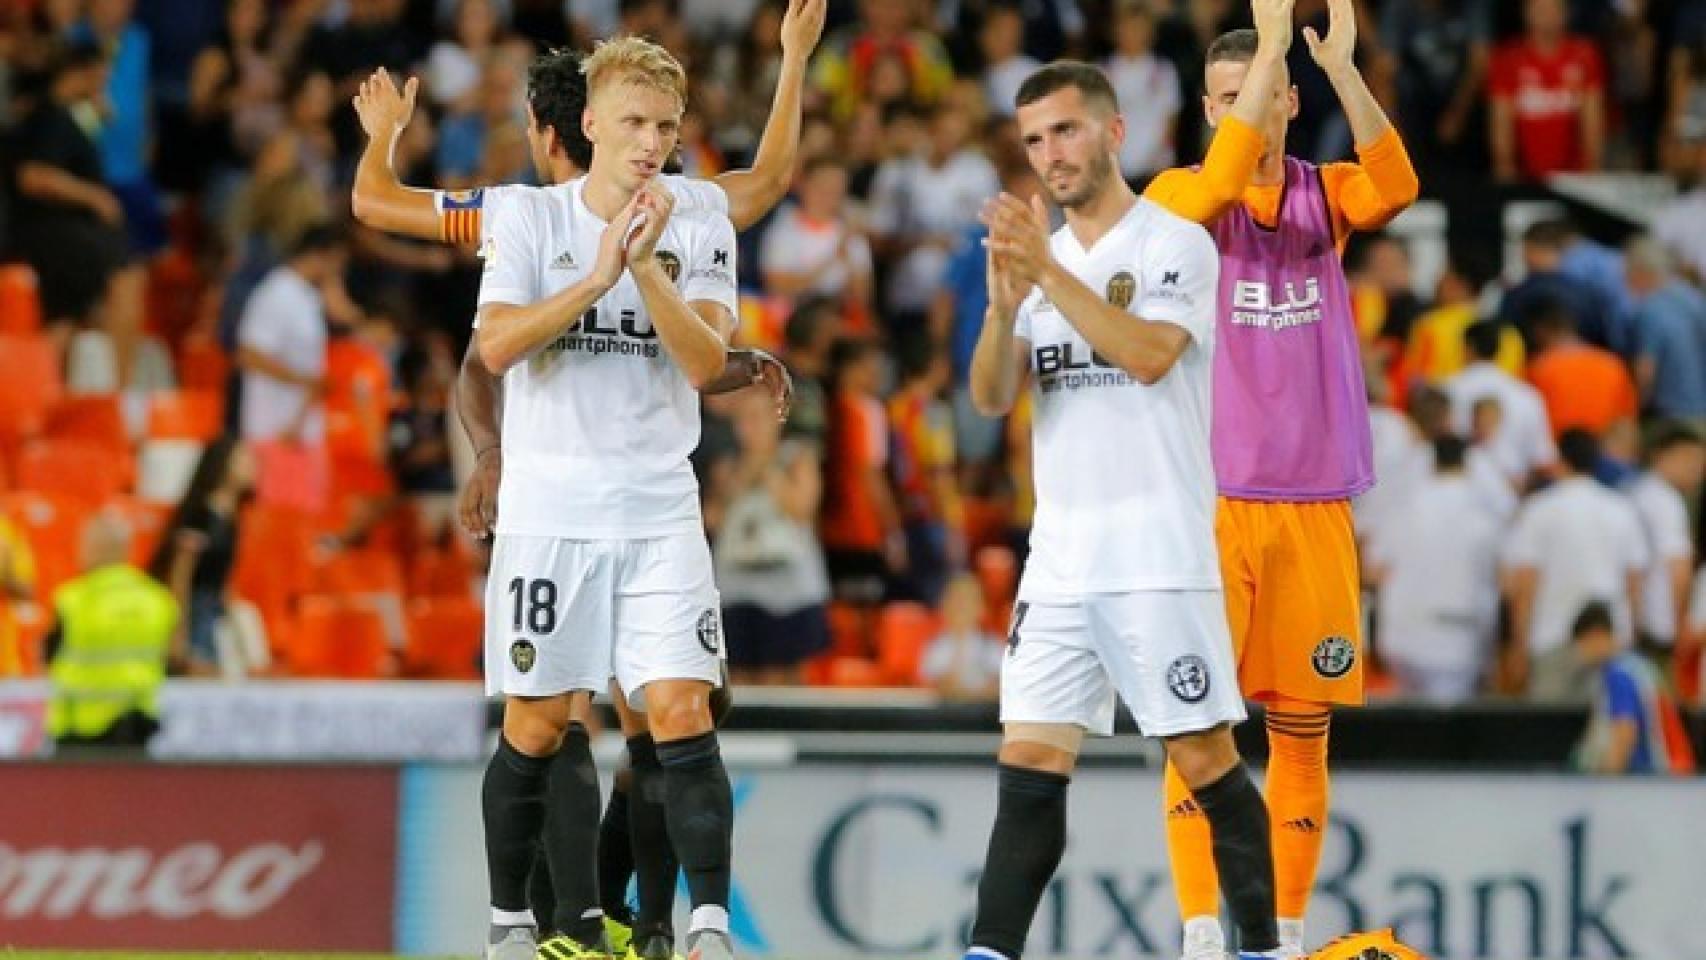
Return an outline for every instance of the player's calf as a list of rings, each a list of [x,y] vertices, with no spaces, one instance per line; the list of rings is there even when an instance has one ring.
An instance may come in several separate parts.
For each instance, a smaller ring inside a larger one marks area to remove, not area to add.
[[[662,680],[647,684],[643,691],[664,784],[668,833],[686,878],[693,909],[688,941],[690,957],[696,948],[703,953],[720,954],[727,945],[733,814],[732,792],[712,722],[709,704],[710,683],[694,680]],[[700,935],[708,932],[721,937],[710,942]]]
[[[1274,878],[1268,811],[1238,754],[1229,728],[1222,725],[1207,731],[1170,737],[1165,740],[1168,757],[1186,783],[1209,824],[1214,859],[1224,895],[1237,930],[1241,958],[1278,956],[1279,943],[1275,917]]]

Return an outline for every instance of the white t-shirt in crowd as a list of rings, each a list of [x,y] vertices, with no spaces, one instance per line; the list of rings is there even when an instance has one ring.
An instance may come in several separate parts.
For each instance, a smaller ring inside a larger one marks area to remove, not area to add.
[[[648,538],[700,530],[698,487],[687,456],[696,448],[700,431],[699,396],[663,347],[631,274],[625,272],[620,281],[562,335],[515,365],[505,374],[502,434],[505,462],[499,497],[499,533],[579,539]],[[479,302],[527,305],[546,298],[578,282],[593,266],[606,222],[590,211],[582,199],[583,179],[560,185],[509,192],[492,223]],[[726,217],[712,212],[675,210],[657,244],[658,258],[669,264],[684,300],[717,302],[738,317],[734,229]]]
[[[1547,654],[1568,644],[1574,620],[1590,602],[1609,604],[1618,638],[1626,645],[1632,642],[1633,634],[1627,575],[1645,570],[1649,554],[1636,510],[1627,497],[1586,477],[1569,477],[1532,496],[1521,509],[1504,551],[1505,568],[1534,568],[1539,572],[1529,637],[1531,655]]]
[[[271,358],[300,374],[322,378],[327,367],[327,328],[320,291],[287,265],[278,266],[268,273],[251,294],[240,319],[238,344]],[[277,439],[295,424],[307,408],[300,438],[312,444],[322,441],[326,431],[323,405],[312,397],[306,388],[247,370],[242,377],[243,387],[241,417],[243,438],[253,441]]]
[[[820,275],[808,293],[835,296],[844,292],[857,272],[869,275],[872,269],[871,251],[864,237],[856,234],[849,238],[850,227],[842,220],[819,222],[806,217],[796,205],[789,205],[779,212],[764,234],[759,253],[762,272],[806,273],[836,259],[837,253],[846,238],[851,266],[836,263]]]
[[[986,156],[968,148],[949,157],[940,167],[932,167],[921,154],[887,161],[878,169],[871,187],[870,223],[874,233],[909,237],[940,236],[957,243],[962,233],[974,224],[981,206],[1000,192],[1000,180]],[[923,245],[912,250],[895,266],[888,284],[888,303],[892,309],[920,311],[927,309],[937,291],[951,253],[950,246]]]
[[[1402,510],[1409,486],[1416,478],[1414,464],[1424,451],[1420,435],[1412,421],[1400,411],[1382,404],[1371,404],[1369,408],[1375,484],[1352,501],[1358,539],[1366,543],[1392,517]]]
[[[1071,602],[1086,594],[1143,590],[1214,590],[1221,586],[1213,528],[1216,488],[1209,443],[1211,373],[1219,258],[1207,231],[1142,198],[1087,252],[1066,226],[1050,239],[1054,256],[1073,275],[1100,294],[1129,301],[1130,323],[1171,323],[1186,329],[1192,340],[1169,372],[1150,386],[1100,358],[1059,309],[1034,290],[1018,311],[1015,335],[1029,354],[1034,407],[1032,430],[1036,507],[1019,597],[1040,602]]]
[[[1177,71],[1166,59],[1148,53],[1135,58],[1114,54],[1105,62],[1105,71],[1117,97],[1120,112],[1125,122],[1126,133],[1120,156],[1121,173],[1128,178],[1138,177],[1174,166],[1178,160],[1171,134],[1173,125],[1182,107],[1182,97]]]
[[[1444,387],[1451,401],[1453,429],[1463,436],[1470,436],[1474,405],[1484,397],[1491,396],[1497,400],[1502,414],[1501,426],[1489,444],[1488,451],[1497,465],[1513,483],[1525,483],[1532,472],[1555,462],[1557,458],[1551,427],[1543,400],[1535,388],[1489,362],[1478,362],[1470,365],[1447,381]]]
[[[1640,630],[1663,643],[1674,643],[1677,634],[1676,603],[1668,568],[1677,558],[1692,562],[1694,555],[1693,535],[1686,501],[1680,492],[1655,474],[1644,473],[1630,483],[1625,492],[1637,511],[1646,539],[1650,560],[1643,591]]]
[[[1505,519],[1486,506],[1483,495],[1467,475],[1426,477],[1412,487],[1404,509],[1391,517],[1369,541],[1369,562],[1387,570],[1378,592],[1381,652],[1416,668],[1464,670],[1487,662],[1498,621],[1498,566]]]

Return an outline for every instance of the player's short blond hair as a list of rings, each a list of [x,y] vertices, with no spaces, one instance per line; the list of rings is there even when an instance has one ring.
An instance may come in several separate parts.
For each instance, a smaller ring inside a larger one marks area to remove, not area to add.
[[[636,83],[674,95],[684,108],[687,95],[687,77],[681,63],[662,46],[637,36],[619,36],[600,42],[592,54],[582,61],[581,69],[586,78],[589,101],[604,85],[617,82]]]

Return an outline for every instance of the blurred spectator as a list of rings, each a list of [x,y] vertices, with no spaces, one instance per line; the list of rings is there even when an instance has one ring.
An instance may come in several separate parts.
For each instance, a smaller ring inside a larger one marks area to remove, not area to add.
[[[784,361],[794,381],[794,400],[784,429],[787,434],[808,440],[821,452],[826,450],[829,440],[832,398],[827,394],[832,352],[836,340],[840,309],[836,302],[812,297],[796,303],[787,323],[784,334],[785,348]]]
[[[879,167],[871,192],[871,227],[879,242],[879,253],[893,264],[885,300],[893,330],[904,330],[908,319],[922,318],[942,280],[949,255],[965,231],[975,223],[978,209],[999,191],[999,182],[989,160],[969,144],[970,130],[963,115],[951,108],[940,108],[932,115],[927,143],[921,152],[892,158]]]
[[[1552,699],[1569,686],[1574,656],[1570,648],[1570,623],[1586,603],[1605,603],[1612,609],[1619,646],[1630,646],[1648,559],[1647,548],[1638,515],[1627,497],[1600,484],[1592,478],[1599,456],[1599,446],[1593,435],[1577,428],[1565,431],[1559,445],[1566,472],[1564,478],[1530,498],[1523,506],[1503,551],[1512,629],[1503,670],[1504,685],[1514,692],[1528,691],[1537,698]]]
[[[1505,294],[1500,304],[1499,319],[1521,331],[1531,352],[1535,346],[1533,331],[1534,315],[1548,302],[1562,304],[1574,321],[1576,328],[1586,338],[1592,331],[1598,339],[1589,339],[1602,346],[1609,346],[1607,332],[1612,324],[1607,315],[1613,306],[1603,299],[1599,289],[1565,268],[1566,257],[1579,239],[1573,227],[1564,220],[1545,220],[1531,225],[1523,234],[1521,244],[1525,270],[1523,279]]]
[[[15,166],[18,192],[13,217],[30,228],[16,230],[15,243],[38,275],[43,315],[49,323],[72,323],[90,320],[120,273],[134,273],[139,288],[141,270],[130,265],[121,202],[104,181],[97,147],[85,132],[84,119],[104,85],[105,68],[100,53],[91,46],[65,48],[54,54],[47,70],[49,87],[15,131]]]
[[[1465,170],[1474,163],[1472,147],[1483,140],[1475,126],[1487,76],[1493,27],[1488,0],[1387,0],[1381,7],[1381,39],[1395,59],[1398,108],[1394,113],[1404,131],[1404,143],[1423,173],[1445,166]]]
[[[389,461],[400,494],[408,498],[416,514],[416,544],[437,544],[448,533],[455,514],[456,481],[451,457],[449,409],[456,373],[446,352],[417,345],[404,352],[399,377],[406,401],[391,413],[388,433]],[[389,406],[389,397],[378,397],[377,410]]]
[[[1625,247],[1628,289],[1635,300],[1635,372],[1643,409],[1659,416],[1706,422],[1706,294],[1673,276],[1669,254],[1651,236],[1637,235]]]
[[[1403,367],[1409,375],[1440,385],[1460,373],[1470,361],[1466,348],[1466,332],[1477,322],[1480,296],[1491,279],[1490,270],[1473,258],[1456,255],[1449,260],[1436,288],[1435,304],[1418,318],[1410,331]],[[1521,336],[1513,329],[1502,327],[1494,361],[1499,368],[1510,374],[1520,374],[1524,366],[1524,354]]]
[[[846,204],[848,172],[840,160],[832,156],[817,156],[804,160],[797,188],[798,201],[783,208],[764,232],[759,261],[766,292],[791,300],[808,296],[821,297],[838,302],[855,315],[869,316],[873,265],[869,244],[851,221]]]
[[[1120,151],[1120,171],[1129,181],[1146,177],[1177,163],[1176,138],[1180,111],[1184,105],[1177,71],[1172,64],[1154,52],[1156,33],[1155,14],[1143,0],[1120,0],[1113,25],[1114,50],[1103,65],[1115,92],[1125,126],[1125,138]]]
[[[1692,189],[1669,203],[1655,214],[1651,227],[1653,235],[1677,258],[1684,272],[1696,283],[1706,283],[1706,231],[1698,230],[1698,224],[1706,221],[1706,141],[1702,141],[1696,155],[1696,161],[1692,168],[1694,180]]]
[[[954,441],[962,466],[991,465],[1001,452],[1002,422],[978,414],[969,393],[969,370],[987,306],[987,252],[982,244],[989,231],[978,221],[966,227],[949,260],[943,281],[932,302],[929,325],[934,341],[947,347],[951,376],[955,424]],[[1038,183],[1027,162],[1004,163],[1001,169],[1001,190],[1028,202]]]
[[[21,649],[16,611],[33,600],[36,576],[33,554],[28,542],[5,514],[0,514],[0,678],[19,676],[26,671],[25,651]]]
[[[233,0],[226,11],[224,31],[217,44],[200,52],[191,71],[188,109],[183,129],[175,136],[163,136],[159,144],[160,158],[156,166],[167,189],[198,189],[212,176],[220,177],[214,187],[221,195],[236,188],[230,183],[240,171],[285,124],[281,98],[284,88],[283,66],[275,48],[275,37],[265,0]],[[226,208],[224,196],[209,198],[214,218]]]
[[[1568,34],[1566,0],[1523,0],[1525,34],[1499,48],[1493,55],[1490,71],[1490,132],[1494,175],[1502,181],[1542,180],[1554,174],[1601,169],[1606,130],[1605,77],[1601,55],[1590,39]]]
[[[191,674],[212,674],[224,661],[217,634],[235,604],[230,582],[237,555],[241,509],[253,494],[257,470],[251,452],[235,437],[227,434],[211,442],[202,453],[182,499],[177,504],[149,564],[149,574],[169,588],[187,617],[186,667]]]
[[[712,65],[712,75],[720,86],[728,91],[729,101],[726,119],[716,132],[717,141],[724,149],[749,154],[755,148],[769,115],[782,64],[781,30],[786,6],[785,0],[762,0],[755,8],[738,42],[718,46]],[[801,156],[808,159],[812,155],[802,151]]]
[[[271,271],[253,293],[244,309],[238,340],[237,366],[243,371],[242,437],[253,449],[258,464],[258,490],[263,501],[315,511],[324,505],[328,483],[324,397],[326,392],[327,330],[325,288],[335,281],[342,268],[343,250],[339,236],[329,227],[313,227],[300,238],[289,259]]]
[[[1365,382],[1368,393],[1374,475],[1374,485],[1353,501],[1355,528],[1360,542],[1366,545],[1373,540],[1381,529],[1404,509],[1409,484],[1415,477],[1415,465],[1427,454],[1419,430],[1410,418],[1393,404],[1390,381],[1373,370],[1373,358],[1365,358]]]
[[[89,0],[87,18],[74,35],[78,41],[95,43],[104,53],[108,66],[105,94],[106,115],[102,118],[98,140],[103,176],[122,204],[125,223],[133,249],[149,255],[164,245],[166,237],[157,191],[149,176],[151,108],[151,45],[148,30],[133,19],[134,0]]]
[[[1517,491],[1527,490],[1537,475],[1551,466],[1557,459],[1546,404],[1538,390],[1509,372],[1495,358],[1508,352],[1508,341],[1514,332],[1496,321],[1482,321],[1467,328],[1463,338],[1470,364],[1446,382],[1445,389],[1452,401],[1452,429],[1481,445]],[[1491,421],[1477,421],[1477,408],[1490,411]],[[1494,405],[1488,409],[1480,406],[1489,401]]]
[[[997,115],[1010,116],[1014,114],[1017,94],[1021,83],[1041,66],[1040,62],[1023,52],[1024,18],[1017,7],[1004,3],[993,5],[986,11],[979,37],[983,67],[983,86],[988,109]]]
[[[323,18],[312,30],[305,41],[300,61],[326,73],[331,78],[340,102],[353,95],[359,84],[374,68],[382,66],[399,75],[406,74],[410,65],[420,61],[427,51],[425,43],[408,29],[404,16],[405,0],[347,0],[342,18]],[[312,10],[315,4],[304,4]]]
[[[904,574],[907,564],[905,533],[888,474],[891,439],[890,423],[879,393],[883,372],[883,354],[872,340],[839,340],[832,351],[829,380],[829,441],[825,471],[825,499],[820,530],[836,598],[872,610],[883,598],[889,576]]]
[[[956,67],[962,74],[976,71],[983,63],[975,41],[980,37],[981,27],[995,10],[1007,7],[1015,8],[1022,18],[1023,50],[1029,57],[1039,62],[1047,62],[1069,54],[1070,49],[1082,48],[1086,23],[1081,0],[934,0],[927,5],[934,8],[937,31],[944,37]]]
[[[1379,233],[1366,236],[1348,259],[1347,272],[1350,276],[1357,307],[1358,321],[1365,343],[1384,342],[1394,355],[1401,352],[1417,319],[1423,311],[1424,305],[1414,292],[1409,252],[1403,241],[1389,234]]]
[[[826,41],[814,69],[814,84],[828,95],[832,114],[840,121],[851,116],[860,101],[880,91],[886,83],[895,84],[906,99],[919,104],[931,104],[944,95],[954,79],[952,68],[937,35],[917,27],[913,20],[914,0],[860,0],[860,22],[835,32]],[[895,80],[885,81],[881,74],[888,72]]]
[[[441,185],[448,189],[460,189],[476,185],[475,176],[478,171],[488,135],[501,128],[516,125],[524,116],[519,73],[514,63],[504,56],[494,56],[486,61],[479,83],[478,93],[472,105],[446,116],[441,125],[436,159]]]
[[[969,573],[959,573],[949,582],[941,601],[942,629],[925,650],[920,666],[920,676],[946,700],[957,702],[994,702],[999,697],[1001,668],[1005,649],[1001,639],[983,628],[984,594],[978,579]]]
[[[1581,675],[1576,699],[1592,699],[1593,707],[1587,729],[1574,754],[1574,765],[1583,771],[1604,774],[1653,774],[1693,772],[1694,758],[1673,702],[1661,677],[1645,659],[1621,647],[1613,629],[1613,617],[1604,604],[1587,605],[1573,623],[1572,648]]]
[[[784,437],[771,402],[759,392],[750,392],[737,398],[733,424],[741,447],[727,505],[715,541],[716,578],[724,606],[724,622],[732,678],[736,683],[799,684],[803,662],[829,648],[830,640],[826,606],[830,591],[822,550],[813,529],[822,491],[818,451],[808,439]]]
[[[1677,13],[1676,33],[1667,64],[1668,110],[1662,126],[1660,148],[1661,168],[1680,178],[1698,177],[1699,166],[1706,161],[1706,16],[1696,2]]]
[[[296,77],[292,84],[287,113],[287,125],[296,134],[300,166],[305,175],[330,198],[336,196],[338,184],[338,148],[332,125],[333,112],[337,105],[334,83],[329,74],[321,70],[309,69]]]
[[[53,688],[46,725],[60,753],[83,747],[143,747],[158,729],[158,695],[170,658],[182,656],[181,610],[171,591],[128,562],[132,531],[120,514],[111,510],[98,512],[88,521],[83,538],[84,574],[60,586],[52,598],[56,621],[46,640]]]
[[[1569,312],[1557,302],[1543,302],[1534,313],[1533,329],[1537,352],[1527,376],[1543,398],[1549,422],[1556,436],[1572,428],[1583,428],[1598,436],[1619,421],[1634,420],[1639,406],[1635,385],[1625,365],[1615,354],[1581,341]]]
[[[1451,398],[1437,387],[1421,386],[1412,393],[1411,411],[1421,438],[1410,467],[1409,488],[1418,487],[1436,472],[1435,452],[1438,442],[1448,437],[1462,437],[1453,432]],[[1516,487],[1505,475],[1487,450],[1478,445],[1465,445],[1463,471],[1469,486],[1485,509],[1503,522],[1510,520],[1519,505]]]
[[[1706,447],[1698,430],[1681,423],[1666,423],[1657,428],[1647,446],[1646,468],[1625,489],[1643,525],[1650,560],[1637,630],[1644,650],[1666,661],[1682,639],[1684,648],[1690,638],[1683,636],[1690,621],[1689,608],[1695,559],[1695,552],[1688,504],[1698,500],[1706,463]]]
[[[894,431],[893,454],[890,468],[906,539],[907,571],[900,579],[898,595],[933,607],[938,601],[951,571],[965,567],[966,555],[963,509],[956,478],[952,408],[943,400],[950,376],[946,356],[921,334],[902,344],[900,355],[901,384],[888,401],[888,415]]]
[[[456,0],[451,37],[433,44],[423,71],[424,84],[431,101],[441,107],[463,110],[470,109],[481,77],[481,64],[492,56],[502,26],[495,0]]]
[[[1405,506],[1378,529],[1368,548],[1369,578],[1378,585],[1378,649],[1382,662],[1396,677],[1403,693],[1441,704],[1458,704],[1475,696],[1490,664],[1500,611],[1497,584],[1499,545],[1504,532],[1504,518],[1491,511],[1465,473],[1467,446],[1461,438],[1446,434],[1433,442],[1433,471],[1411,487]]]

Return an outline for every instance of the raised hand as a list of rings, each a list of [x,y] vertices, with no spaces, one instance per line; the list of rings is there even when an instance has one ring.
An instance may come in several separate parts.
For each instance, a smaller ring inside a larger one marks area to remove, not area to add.
[[[353,99],[353,104],[365,133],[372,139],[405,128],[412,117],[419,85],[418,77],[410,77],[400,93],[386,69],[382,67],[361,83],[358,93]]]
[[[1331,74],[1340,70],[1353,69],[1357,42],[1356,16],[1352,0],[1328,0],[1330,19],[1328,34],[1325,39],[1321,38],[1313,27],[1305,27],[1303,33],[1311,56],[1324,72]]]
[[[1039,281],[1043,272],[1052,261],[1048,232],[1048,216],[1041,197],[1034,195],[1029,206],[1010,194],[1002,193],[985,206],[980,218],[991,231],[987,244],[998,261],[1005,259],[1005,266],[1015,282],[1027,290]]]
[[[784,55],[794,55],[809,56],[816,47],[822,35],[827,9],[827,0],[789,0],[780,29],[780,41]]]
[[[1294,28],[1293,17],[1294,0],[1251,0],[1251,9],[1260,47],[1282,56],[1291,46]]]

